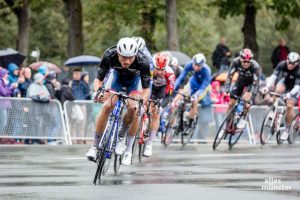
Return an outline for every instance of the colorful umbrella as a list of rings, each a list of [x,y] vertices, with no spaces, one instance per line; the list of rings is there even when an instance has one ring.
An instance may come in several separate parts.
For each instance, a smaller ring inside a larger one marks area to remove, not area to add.
[[[35,62],[29,65],[30,69],[31,67],[32,69],[37,71],[40,67],[44,65],[45,66],[47,66],[49,71],[52,72],[60,73],[61,71],[61,69],[56,65],[55,64],[43,61],[38,61],[40,62]]]

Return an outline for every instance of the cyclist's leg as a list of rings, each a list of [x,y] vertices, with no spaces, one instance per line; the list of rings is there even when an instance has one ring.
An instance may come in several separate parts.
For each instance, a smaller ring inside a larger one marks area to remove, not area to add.
[[[96,158],[96,147],[98,147],[100,141],[107,122],[107,120],[113,108],[117,99],[117,97],[111,98],[107,98],[111,96],[107,94],[105,94],[109,96],[107,96],[102,109],[96,120],[95,134],[94,136],[93,145],[89,150],[86,155],[90,160],[95,160]],[[105,88],[108,89],[119,90],[118,86],[119,84],[117,74],[111,73],[110,74],[108,80],[105,84]]]

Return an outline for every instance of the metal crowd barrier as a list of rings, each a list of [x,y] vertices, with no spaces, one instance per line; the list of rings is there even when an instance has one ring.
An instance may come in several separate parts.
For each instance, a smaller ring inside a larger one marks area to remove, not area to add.
[[[49,103],[38,103],[26,98],[6,98],[0,97],[0,138],[41,139],[53,139],[64,140],[66,144],[72,144],[72,141],[83,141],[92,140],[95,132],[95,122],[99,113],[102,108],[102,104],[96,104],[91,101],[66,101],[63,106],[65,110],[62,110],[62,107],[59,101],[53,100]],[[198,119],[198,123],[191,142],[212,142],[214,139],[217,131],[225,115],[227,109],[227,105],[213,105],[206,107],[199,107]],[[250,113],[250,118],[245,130],[239,141],[251,144],[256,144],[260,143],[259,135],[263,119],[268,109],[268,106],[252,106]],[[273,143],[277,139],[273,136]]]
[[[34,139],[62,140],[63,140],[65,144],[70,144],[70,139],[67,132],[64,119],[61,103],[56,100],[52,100],[48,103],[38,103],[28,98],[14,98],[0,97],[0,138]]]

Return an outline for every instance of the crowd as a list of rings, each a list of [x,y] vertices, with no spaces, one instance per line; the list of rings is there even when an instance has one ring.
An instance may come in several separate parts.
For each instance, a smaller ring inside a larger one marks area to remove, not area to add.
[[[45,103],[52,101],[51,100],[56,99],[62,103],[68,100],[91,100],[92,88],[89,82],[89,74],[86,72],[79,69],[74,69],[72,72],[72,77],[70,77],[65,73],[58,74],[48,70],[46,65],[39,67],[39,68],[32,77],[33,70],[28,67],[22,67],[18,66],[14,63],[10,63],[6,68],[0,66],[0,97],[31,98],[34,102]],[[213,104],[225,105],[229,103],[229,97],[225,97],[225,91],[223,85],[224,81],[220,80],[216,78],[220,73],[228,71],[233,53],[230,50],[226,43],[226,37],[221,37],[220,42],[216,47],[212,55],[212,64],[217,70],[211,83],[211,89],[207,96],[199,103],[204,107],[208,107]],[[287,56],[290,51],[284,39],[280,39],[279,44],[274,50],[271,59],[273,66],[275,66],[280,62],[287,59]],[[0,109],[0,119],[6,119],[0,121],[0,133],[5,130],[6,125],[7,127],[9,116],[9,111],[12,105],[1,100]],[[226,109],[219,107],[215,107],[213,111],[216,124],[219,126],[226,111]],[[182,72],[184,68],[178,65],[178,61],[175,57],[171,60],[170,65],[173,69],[177,78]],[[24,143],[28,144],[41,142],[36,140],[24,140],[0,139],[0,143]],[[262,97],[262,95],[258,95],[253,103],[260,105],[266,103]],[[260,84],[264,85],[264,76],[260,76]],[[206,116],[202,124],[207,124],[207,118]],[[47,141],[51,144],[51,139]],[[199,123],[201,124],[201,119],[199,119]],[[87,112],[84,108],[83,112]]]
[[[91,100],[91,86],[89,82],[89,74],[86,72],[79,69],[74,69],[73,71],[72,80],[67,76],[61,77],[61,81],[58,81],[58,74],[54,72],[49,71],[47,66],[41,66],[32,78],[32,69],[28,67],[19,67],[14,63],[10,63],[7,68],[0,67],[0,97],[30,98],[34,101],[40,103],[47,103],[55,99],[61,102],[62,106],[65,101],[82,100]],[[12,103],[9,101],[1,101],[0,106],[1,111],[0,114],[0,132],[4,132],[7,128],[11,128],[7,119],[9,119],[10,112],[13,112],[12,108]],[[29,144],[36,143],[44,143],[44,141],[40,140],[0,139],[0,143],[10,144],[21,143]],[[59,126],[59,122],[54,125],[54,129]],[[52,139],[45,142],[51,143]]]

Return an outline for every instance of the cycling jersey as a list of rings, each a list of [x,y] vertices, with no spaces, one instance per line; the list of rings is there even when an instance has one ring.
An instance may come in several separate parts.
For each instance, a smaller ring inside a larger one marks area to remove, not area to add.
[[[192,72],[193,74],[190,79],[188,84],[191,90],[191,94],[188,95],[192,95],[201,96],[206,91],[208,86],[210,85],[211,77],[211,71],[209,66],[205,64],[202,66],[200,71],[196,72],[194,71],[193,66],[193,62],[189,62],[191,63],[186,64],[182,72],[176,81],[175,86],[175,90],[178,90],[180,86],[180,85],[184,80],[186,76],[187,76],[189,72]]]
[[[152,90],[153,92],[156,91],[155,93],[158,93],[158,88],[161,88],[159,92],[160,93],[165,93],[166,95],[171,94],[174,89],[175,79],[176,79],[175,76],[173,69],[171,67],[167,66],[165,69],[165,70],[164,74],[160,76],[156,75],[154,78],[153,82],[153,86]]]
[[[233,76],[236,71],[239,75],[237,80],[233,88],[233,93],[238,96],[241,96],[242,92],[246,86],[247,91],[253,93],[253,99],[258,90],[260,73],[260,67],[256,60],[250,60],[250,65],[247,69],[242,66],[240,59],[240,57],[236,57],[233,61],[229,70],[227,79],[225,85],[225,89],[228,90],[231,84]]]
[[[300,67],[298,64],[293,70],[289,70],[287,67],[287,61],[281,61],[276,67],[270,79],[272,80],[268,81],[267,85],[270,85],[270,82],[274,81],[274,82],[278,83],[279,82],[283,82],[286,87],[286,90],[289,91],[293,90],[295,87],[299,87],[300,83]],[[293,95],[296,94],[297,91],[295,91]]]
[[[103,56],[99,67],[98,74],[97,78],[101,81],[103,81],[110,68],[112,68],[117,72],[121,82],[126,81],[134,80],[138,76],[140,76],[141,80],[142,88],[149,88],[150,84],[150,66],[148,58],[143,52],[139,51],[138,52],[133,63],[126,69],[122,68],[121,64],[118,59],[118,55],[116,50],[116,46],[115,46],[106,50]]]

